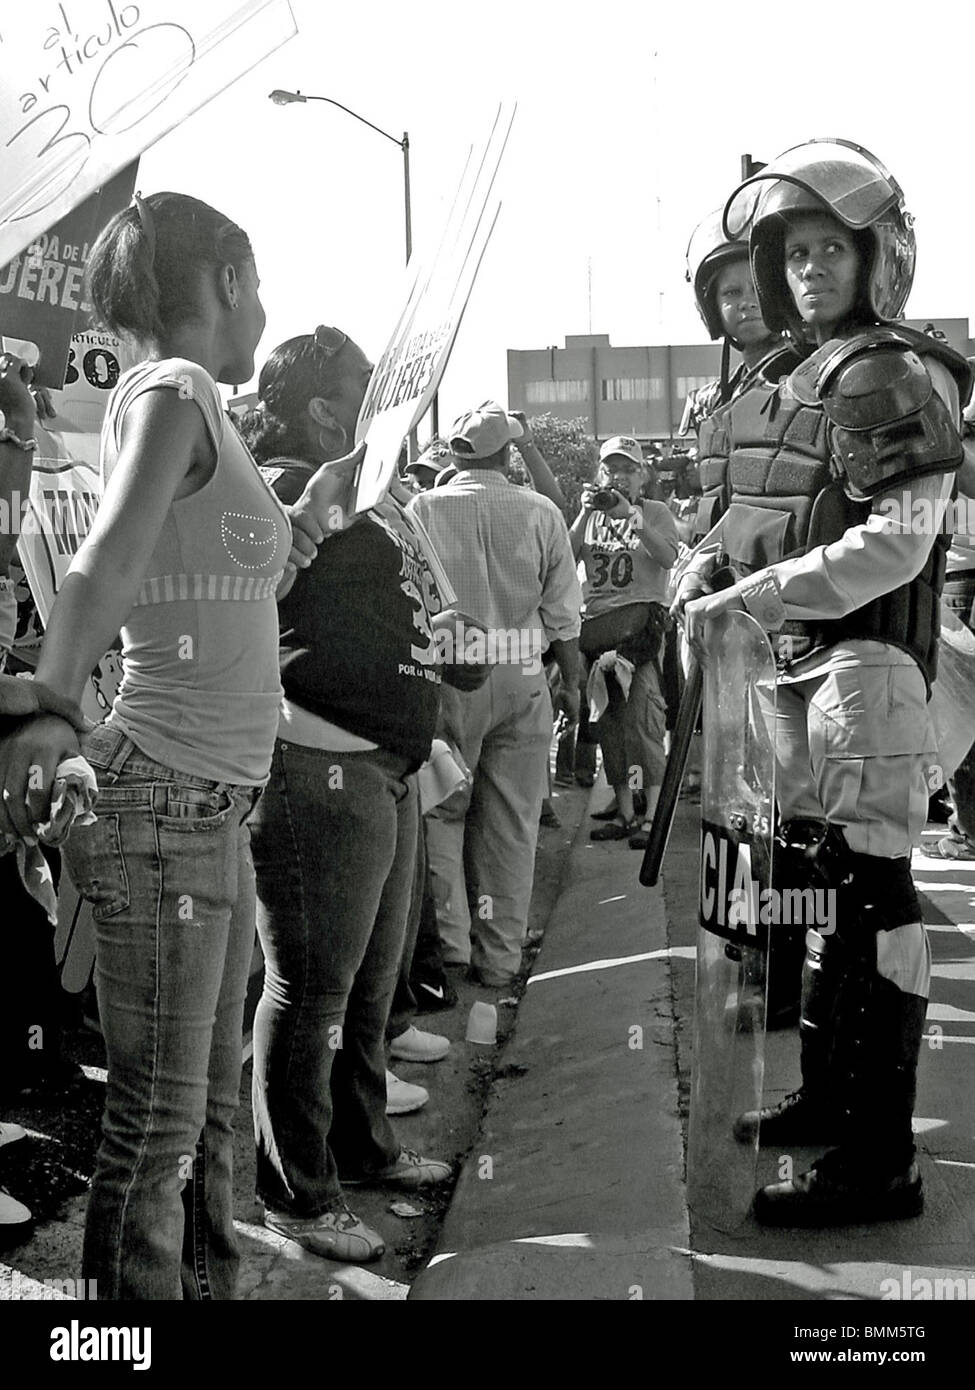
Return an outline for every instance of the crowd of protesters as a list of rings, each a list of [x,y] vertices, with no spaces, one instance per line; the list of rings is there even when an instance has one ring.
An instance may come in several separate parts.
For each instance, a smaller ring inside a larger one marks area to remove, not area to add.
[[[175,193],[136,199],[97,239],[87,277],[99,321],[142,345],[142,359],[112,391],[102,436],[103,500],[51,613],[33,682],[0,677],[3,877],[26,914],[40,912],[24,873],[57,874],[55,844],[95,919],[97,1008],[108,1061],[105,1111],[85,1230],[83,1274],[105,1299],[233,1298],[237,1268],[230,1176],[245,998],[256,924],[265,964],[254,1028],[253,1106],[259,1195],[268,1228],[329,1259],[372,1261],[385,1244],[350,1208],[346,1190],[365,1183],[410,1191],[449,1182],[451,1164],[401,1145],[390,1119],[426,1101],[390,1064],[443,1059],[449,1040],[415,1025],[418,1009],[455,1001],[449,971],[462,968],[486,1001],[510,992],[523,963],[539,821],[546,813],[553,734],[559,738],[556,779],[593,785],[598,745],[611,798],[590,838],[645,848],[664,771],[675,698],[675,619],[682,625],[684,665],[708,660],[712,620],[743,607],[778,639],[779,871],[842,893],[842,926],[835,938],[779,939],[772,1012],[801,1025],[802,1087],[779,1106],[739,1117],[741,1141],[838,1143],[809,1172],[760,1192],[754,1213],[769,1224],[828,1224],[916,1215],[923,1200],[910,1126],[930,959],[908,862],[924,822],[926,768],[936,753],[928,720],[948,539],[909,531],[913,500],[947,501],[962,461],[961,411],[972,389],[968,364],[935,340],[897,327],[913,274],[913,232],[895,181],[870,155],[842,142],[812,142],[775,160],[699,227],[689,247],[689,277],[708,332],[725,343],[721,376],[687,405],[697,440],[695,485],[669,498],[635,437],[606,440],[573,522],[524,416],[483,401],[395,476],[375,506],[355,512],[355,427],[373,367],[347,332],[321,326],[275,347],[260,371],[257,408],[235,423],[223,407],[217,385],[250,379],[265,322],[254,255],[244,231],[208,205]],[[29,479],[36,407],[22,362],[0,358],[3,486]],[[120,631],[124,679],[108,718],[92,729],[78,707],[85,680]],[[971,754],[954,772],[955,818],[940,853],[974,858]],[[945,600],[970,624],[973,564],[956,546]],[[39,932],[38,959],[22,966],[35,992],[52,992],[50,936]],[[29,1229],[30,1212],[0,1193],[0,1232],[9,1243]],[[8,1055],[23,1053],[24,1020],[11,1011]],[[529,483],[509,477],[514,444]],[[0,1146],[23,1137],[4,1123]]]

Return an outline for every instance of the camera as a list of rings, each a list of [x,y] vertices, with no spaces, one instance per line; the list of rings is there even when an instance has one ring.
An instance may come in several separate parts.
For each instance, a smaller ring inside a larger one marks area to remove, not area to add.
[[[615,507],[621,499],[621,494],[613,488],[600,488],[592,494],[591,504],[594,509],[601,511],[607,511]]]

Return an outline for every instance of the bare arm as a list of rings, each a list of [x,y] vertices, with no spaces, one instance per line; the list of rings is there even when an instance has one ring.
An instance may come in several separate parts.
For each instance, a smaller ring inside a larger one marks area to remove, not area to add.
[[[58,694],[78,701],[88,675],[125,622],[137,596],[173,499],[195,489],[193,471],[212,463],[212,449],[199,408],[170,390],[152,390],[135,399],[126,413],[119,456],[91,530],[78,553],[54,604],[36,676]],[[0,782],[10,799],[4,803],[16,833],[24,836],[45,812],[58,761],[78,751],[77,738],[71,726],[59,718],[40,717],[28,723],[0,745]]]
[[[662,504],[654,506],[645,502],[640,509],[641,519],[637,529],[642,546],[661,567],[668,570],[675,564],[679,551],[679,537],[675,519],[669,509]]]

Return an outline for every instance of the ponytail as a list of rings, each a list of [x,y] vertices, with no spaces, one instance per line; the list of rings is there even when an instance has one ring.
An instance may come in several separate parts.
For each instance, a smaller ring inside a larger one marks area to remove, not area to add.
[[[181,324],[200,316],[200,278],[208,271],[229,263],[239,270],[243,263],[254,258],[247,234],[211,206],[185,195],[166,192],[136,199],[133,205],[117,214],[100,233],[90,254],[85,285],[97,322],[107,330],[145,341],[162,339]]]

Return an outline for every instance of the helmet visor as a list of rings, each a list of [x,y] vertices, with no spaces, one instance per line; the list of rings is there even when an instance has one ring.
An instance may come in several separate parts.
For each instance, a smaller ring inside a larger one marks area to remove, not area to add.
[[[888,208],[902,203],[902,191],[894,178],[876,158],[861,147],[839,139],[816,139],[788,150],[739,187],[729,200],[724,212],[724,230],[730,238],[746,235],[755,221],[776,210],[787,190],[783,185],[804,190],[820,201],[840,221],[852,229],[867,228]]]

